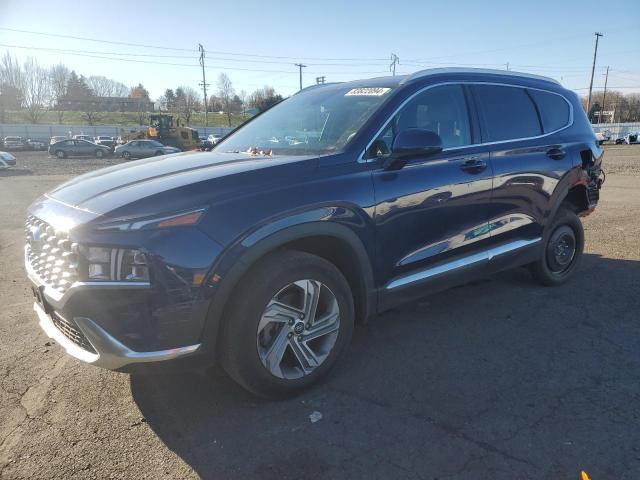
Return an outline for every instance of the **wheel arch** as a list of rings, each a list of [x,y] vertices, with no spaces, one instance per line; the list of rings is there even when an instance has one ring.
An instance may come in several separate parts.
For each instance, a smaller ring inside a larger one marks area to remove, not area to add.
[[[208,277],[207,285],[215,283],[218,276],[220,285],[209,298],[209,307],[203,335],[203,344],[215,349],[216,354],[221,350],[217,344],[221,327],[226,317],[225,309],[237,286],[256,263],[267,255],[281,249],[290,249],[318,255],[334,264],[346,278],[352,290],[357,321],[363,322],[377,310],[377,298],[375,289],[372,261],[359,237],[348,227],[337,222],[323,221],[313,221],[307,223],[290,226],[274,232],[254,243],[244,250],[242,254],[230,260],[232,265],[223,275],[217,275],[218,267],[214,266]],[[219,265],[224,262],[215,262]]]
[[[551,223],[561,205],[569,206],[577,215],[581,212],[586,211],[589,207],[586,184],[586,174],[581,168],[577,167],[564,176],[554,190],[550,200],[550,206],[548,214],[545,218],[545,226]]]

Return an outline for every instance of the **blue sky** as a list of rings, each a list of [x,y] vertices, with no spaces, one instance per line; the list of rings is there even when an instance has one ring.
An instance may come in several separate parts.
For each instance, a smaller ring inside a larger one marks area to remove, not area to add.
[[[640,25],[638,0],[610,1],[567,0],[509,1],[362,1],[248,1],[210,2],[193,0],[185,2],[136,0],[99,2],[63,0],[0,0],[0,28],[64,35],[176,49],[150,48],[0,30],[0,53],[9,50],[20,59],[33,55],[45,66],[60,62],[85,75],[103,75],[130,85],[142,82],[156,99],[166,88],[187,84],[197,89],[201,76],[196,45],[201,42],[207,50],[207,80],[215,90],[215,78],[223,71],[230,77],[236,90],[252,91],[268,83],[287,96],[298,89],[298,70],[293,63],[304,62],[303,84],[312,84],[317,76],[325,75],[327,82],[387,75],[390,53],[399,55],[398,73],[406,73],[430,67],[469,66],[512,69],[551,76],[584,95],[589,84],[595,30],[606,34],[600,41],[594,87],[603,88],[605,66],[611,66],[609,85],[627,92],[640,90]],[[176,63],[181,65],[165,65],[152,62]],[[42,49],[61,49],[63,53]]]

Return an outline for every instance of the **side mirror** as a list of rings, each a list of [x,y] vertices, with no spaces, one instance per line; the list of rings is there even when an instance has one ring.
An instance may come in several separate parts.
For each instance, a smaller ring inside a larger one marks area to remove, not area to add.
[[[437,133],[427,130],[415,128],[411,128],[403,131],[398,134],[395,139],[392,146],[392,156],[385,162],[384,169],[397,169],[402,168],[412,157],[426,157],[440,152],[443,148],[442,141]]]

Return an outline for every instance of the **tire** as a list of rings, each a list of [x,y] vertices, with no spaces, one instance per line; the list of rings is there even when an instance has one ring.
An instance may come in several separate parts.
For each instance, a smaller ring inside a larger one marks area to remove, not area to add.
[[[122,154],[122,156],[125,160],[129,160],[131,159],[131,155],[130,152],[126,151],[125,150]]]
[[[226,322],[223,326],[221,341],[221,360],[223,367],[232,378],[249,391],[260,396],[275,398],[291,396],[314,384],[327,373],[350,341],[354,326],[354,302],[349,284],[339,270],[331,263],[317,256],[297,251],[284,250],[269,255],[256,263],[239,283],[225,311]],[[303,288],[319,292],[316,309],[305,309],[303,303]],[[316,311],[311,322],[301,313]],[[317,366],[307,362],[307,358],[318,362]],[[313,321],[320,321],[319,326],[311,326]],[[311,343],[307,343],[310,336],[314,336]],[[280,308],[283,303],[290,308]],[[271,316],[265,315],[268,308]],[[273,350],[278,344],[282,348]]]
[[[163,155],[163,152],[161,151],[156,151],[154,155],[155,156],[159,156]]]
[[[548,226],[543,237],[543,247],[540,258],[529,267],[534,279],[545,286],[555,286],[566,282],[574,273],[582,257],[584,248],[584,233],[581,221],[573,211],[561,206],[552,222]]]
[[[63,159],[67,156],[65,152],[61,150],[57,150],[55,154],[58,159]]]
[[[96,150],[95,155],[96,158],[101,159],[104,157],[104,152],[101,150]]]

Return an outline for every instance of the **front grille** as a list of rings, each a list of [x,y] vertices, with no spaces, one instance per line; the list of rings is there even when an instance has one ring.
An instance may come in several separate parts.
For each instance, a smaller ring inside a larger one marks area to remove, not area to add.
[[[92,353],[96,353],[96,351],[74,322],[68,321],[56,313],[54,311],[51,316],[53,323],[63,334],[67,338],[80,347]]]
[[[61,292],[65,292],[72,284],[78,280],[78,265],[77,244],[71,242],[67,233],[57,231],[45,222],[29,214],[26,222],[25,229],[27,243],[26,250],[26,260],[43,283]]]

